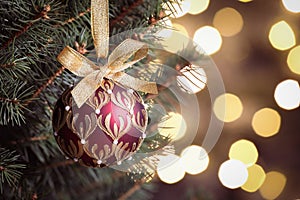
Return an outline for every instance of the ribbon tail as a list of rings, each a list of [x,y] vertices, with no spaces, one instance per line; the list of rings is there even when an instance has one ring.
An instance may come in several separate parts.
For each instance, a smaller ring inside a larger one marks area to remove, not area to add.
[[[84,77],[89,74],[98,69],[100,69],[94,63],[70,47],[68,46],[66,46],[57,57],[57,60],[70,71],[76,75],[83,77]]]
[[[74,88],[71,93],[74,100],[79,109],[97,89],[102,80],[102,78],[99,79],[99,71],[94,71],[94,72],[88,75],[79,82]]]
[[[157,86],[155,82],[150,82],[138,79],[131,76],[125,73],[121,72],[118,73],[112,77],[112,79],[128,87],[142,92],[154,94],[158,94]]]

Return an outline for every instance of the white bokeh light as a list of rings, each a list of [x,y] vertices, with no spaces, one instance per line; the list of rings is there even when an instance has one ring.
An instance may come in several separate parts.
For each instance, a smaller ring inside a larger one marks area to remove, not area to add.
[[[193,39],[208,55],[214,54],[215,53],[221,48],[222,44],[222,38],[218,30],[210,26],[206,26],[199,28],[195,33]]]
[[[245,164],[238,160],[227,160],[220,166],[218,174],[219,179],[224,186],[231,189],[235,189],[240,187],[247,181],[248,177],[248,172],[247,168]]]
[[[166,15],[171,17],[172,18],[177,18],[181,17],[185,15],[189,12],[191,6],[191,2],[187,0],[183,0],[185,1],[180,1],[168,2],[163,5],[164,10],[165,8],[165,13]]]
[[[206,170],[208,166],[209,162],[209,158],[207,153],[205,149],[201,147],[196,145],[193,145],[186,148],[182,151],[181,156],[184,166],[185,171],[189,174],[195,175],[200,173]]]
[[[178,182],[183,179],[185,175],[185,171],[183,165],[182,159],[178,156],[173,154],[171,154],[167,156],[161,156],[157,168],[157,173],[160,180],[168,184],[173,184]]]
[[[277,85],[274,95],[275,100],[279,107],[284,108],[282,109],[290,110],[298,108],[300,103],[300,91],[299,84],[298,82],[294,80],[289,79],[284,81],[283,81]]]
[[[300,11],[300,1],[298,0],[282,0],[282,2],[285,8],[289,11],[295,13],[299,13]]]
[[[177,82],[181,88],[185,91],[189,93],[195,94],[199,92],[205,88],[207,81],[206,73],[205,73],[204,69],[196,66],[191,65],[193,66],[187,66],[180,70],[181,74],[180,76],[177,76]]]

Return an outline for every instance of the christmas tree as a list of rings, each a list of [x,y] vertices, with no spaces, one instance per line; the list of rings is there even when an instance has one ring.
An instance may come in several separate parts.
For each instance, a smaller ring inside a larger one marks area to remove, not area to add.
[[[0,1],[0,19],[1,23],[0,42],[0,107],[0,180],[1,198],[6,199],[134,199],[140,198],[144,199],[151,198],[150,194],[154,184],[147,183],[147,174],[133,175],[109,168],[97,169],[81,166],[72,159],[66,159],[59,148],[53,136],[52,117],[55,104],[65,89],[73,85],[77,77],[69,71],[57,61],[57,55],[68,45],[84,55],[94,49],[91,30],[90,7],[90,1],[69,0],[16,0],[16,1]],[[136,0],[109,0],[110,36],[136,28],[153,28],[157,26],[157,21],[164,18],[164,9],[173,9],[169,7],[161,7],[168,1]],[[164,146],[168,139],[157,135],[156,145]],[[144,145],[149,145],[146,140]]]

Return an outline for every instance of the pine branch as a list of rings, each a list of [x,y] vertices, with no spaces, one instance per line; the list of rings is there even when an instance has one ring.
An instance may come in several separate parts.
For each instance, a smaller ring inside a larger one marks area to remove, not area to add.
[[[53,27],[57,27],[55,28],[66,25],[67,24],[75,22],[77,20],[85,15],[91,11],[90,7],[89,9],[88,7],[84,12],[80,12],[77,16],[73,17],[70,18],[66,20],[62,23],[61,24],[57,24]]]
[[[0,49],[1,50],[8,47],[14,40],[29,30],[32,26],[35,23],[41,19],[48,19],[49,17],[48,18],[47,14],[51,9],[50,5],[46,5],[41,12],[36,15],[32,21],[27,24],[19,31],[14,34],[8,41],[4,43]]]
[[[0,189],[1,195],[3,192],[3,188],[5,185],[7,183],[9,187],[16,187],[17,183],[20,178],[21,177],[22,173],[21,169],[25,168],[25,165],[23,164],[18,163],[19,155],[17,155],[16,151],[11,151],[7,149],[1,148],[0,149]]]
[[[142,180],[135,183],[133,187],[131,187],[128,191],[118,198],[118,200],[125,200],[129,198],[131,196],[137,191],[141,189],[141,187],[146,181],[146,179],[142,179]]]
[[[22,139],[15,141],[11,141],[10,143],[14,145],[19,144],[21,144],[27,142],[33,142],[47,140],[51,137],[49,135],[47,136],[40,136],[28,138]]]
[[[14,68],[12,67],[16,66],[15,62],[11,62],[11,63],[0,64],[0,68]]]
[[[47,86],[51,85],[56,78],[62,74],[65,68],[66,67],[62,66],[56,71],[57,72],[46,81],[48,82],[46,82],[36,90],[34,94],[32,95],[31,99],[25,102],[24,105],[27,105],[31,103],[33,99],[37,98],[46,87],[47,89]]]
[[[136,1],[131,5],[127,8],[123,8],[121,13],[114,19],[110,21],[110,26],[113,26],[118,23],[122,22],[122,19],[124,19],[124,17],[129,15],[129,13],[130,13],[139,6],[143,4],[144,1],[142,0],[138,0]]]

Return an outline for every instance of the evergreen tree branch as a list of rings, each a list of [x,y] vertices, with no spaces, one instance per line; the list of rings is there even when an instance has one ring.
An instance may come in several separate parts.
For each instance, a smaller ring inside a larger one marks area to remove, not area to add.
[[[118,198],[118,200],[125,200],[129,198],[131,196],[137,191],[141,189],[141,187],[146,181],[146,179],[142,179],[142,180],[135,183],[133,187],[131,187],[128,191]]]
[[[33,99],[37,98],[40,94],[47,86],[51,85],[56,78],[62,74],[65,68],[66,67],[62,66],[56,71],[57,72],[46,81],[48,82],[46,82],[36,90],[34,94],[32,95],[31,100],[30,98],[27,102],[26,101],[24,105],[27,105],[31,103]]]
[[[91,11],[91,10],[92,9],[88,8],[84,11],[79,13],[77,16],[73,17],[70,18],[64,21],[63,23],[55,25],[55,27],[58,27],[63,26],[67,24],[75,22],[77,20]]]
[[[7,48],[14,40],[29,30],[32,26],[35,23],[41,19],[48,19],[49,17],[48,18],[47,14],[51,9],[50,5],[46,5],[41,12],[36,15],[32,21],[27,24],[19,31],[15,33],[12,37],[8,39],[8,41],[3,44],[1,48],[0,46],[0,50]]]
[[[111,27],[118,23],[122,22],[122,19],[130,13],[139,6],[143,4],[144,1],[142,0],[138,0],[136,1],[131,5],[127,8],[125,8],[127,9],[123,8],[121,13],[114,19],[110,21],[110,25]]]
[[[9,62],[11,63],[0,64],[0,68],[12,68],[17,65],[13,62]]]
[[[15,145],[17,144],[21,144],[26,142],[30,142],[39,141],[48,140],[50,137],[50,135],[45,135],[47,136],[39,136],[28,138],[22,139],[15,141],[11,141],[11,144]]]

